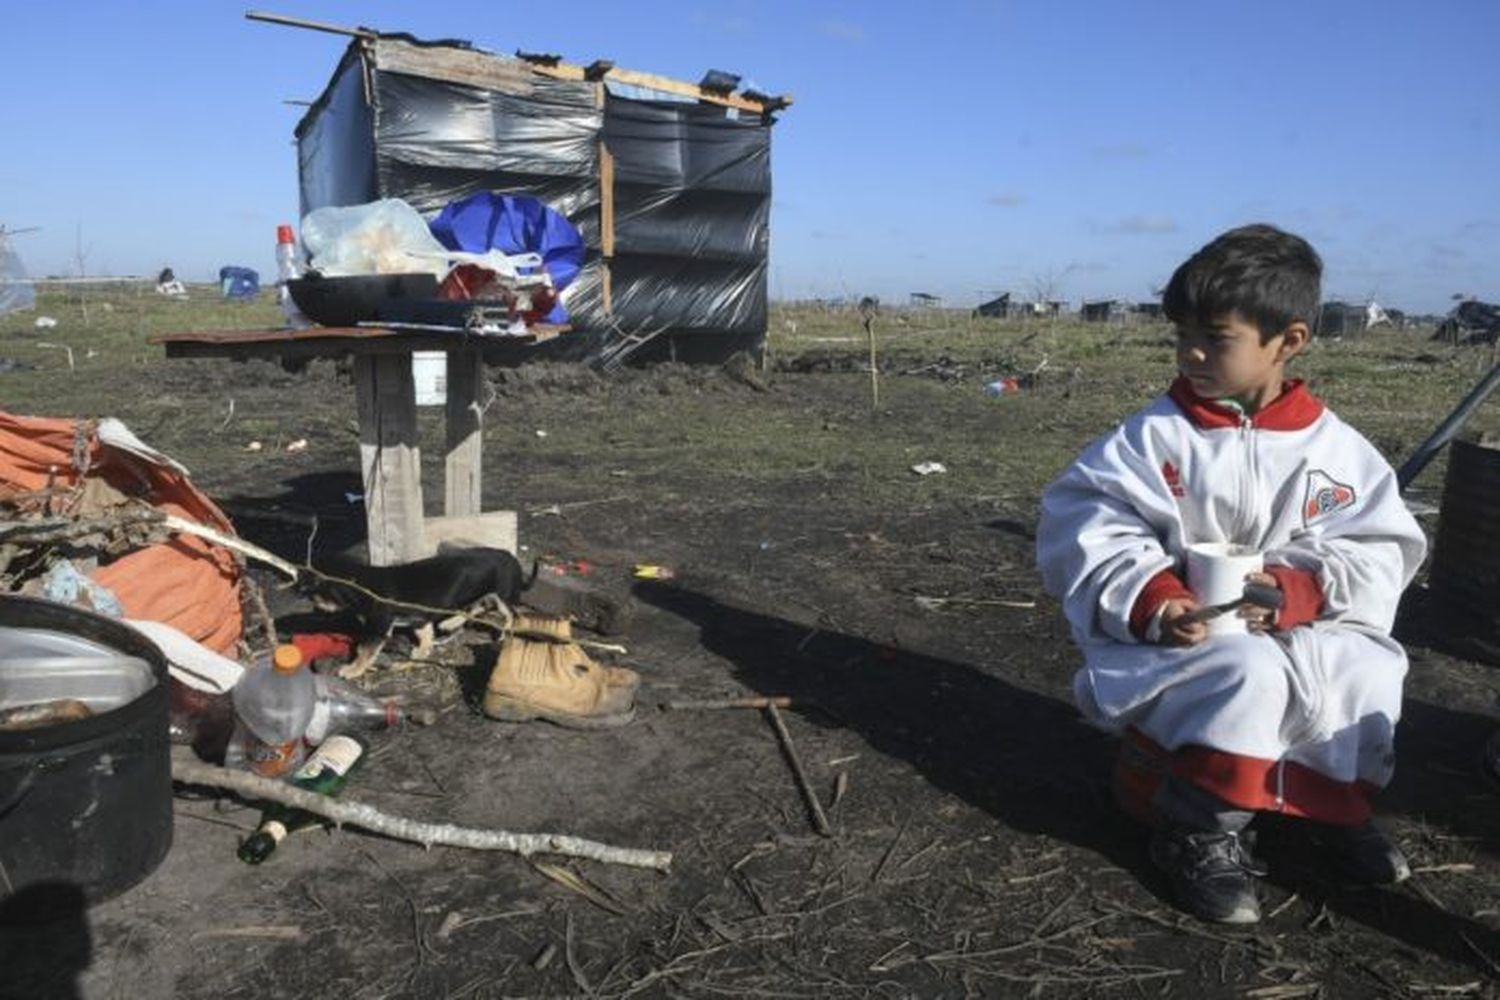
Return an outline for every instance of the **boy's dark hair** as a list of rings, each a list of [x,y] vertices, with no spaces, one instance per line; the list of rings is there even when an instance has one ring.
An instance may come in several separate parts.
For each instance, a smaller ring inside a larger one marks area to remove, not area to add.
[[[1207,327],[1234,312],[1258,328],[1263,344],[1286,329],[1292,322],[1303,321],[1313,332],[1320,311],[1322,260],[1307,241],[1268,224],[1252,224],[1228,231],[1215,238],[1176,269],[1163,294],[1164,315],[1180,326]]]

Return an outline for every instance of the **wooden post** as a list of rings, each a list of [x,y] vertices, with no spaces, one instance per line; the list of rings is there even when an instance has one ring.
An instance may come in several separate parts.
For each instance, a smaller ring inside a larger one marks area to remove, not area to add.
[[[615,171],[614,158],[602,139],[599,144],[600,188],[600,238],[603,270],[602,293],[603,307],[606,315],[612,314],[612,291],[611,272],[612,260],[615,250],[615,212],[614,193]]]
[[[484,366],[478,350],[472,347],[463,347],[447,352],[445,489],[444,514],[449,517],[479,515],[482,509],[482,427],[481,396],[484,385]]]
[[[409,561],[425,555],[425,545],[414,383],[410,353],[387,355],[356,355],[354,363],[362,475],[364,483],[370,565],[380,566]]]
[[[872,410],[879,410],[878,365],[874,327],[874,315],[866,315],[863,322],[868,338],[871,376]]]

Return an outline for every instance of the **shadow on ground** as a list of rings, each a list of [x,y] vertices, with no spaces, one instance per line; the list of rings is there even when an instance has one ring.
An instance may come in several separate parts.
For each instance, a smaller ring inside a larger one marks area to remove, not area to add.
[[[362,499],[364,488],[358,473],[350,471],[306,473],[284,481],[278,492],[268,495],[235,494],[219,500],[220,505],[234,522],[241,537],[299,565],[307,561],[310,547],[315,562],[326,555],[343,552],[365,540],[365,510]]]
[[[698,625],[702,647],[727,661],[744,685],[764,695],[787,695],[810,723],[851,728],[875,750],[914,765],[929,783],[992,815],[1009,829],[1056,838],[1095,852],[1137,876],[1162,899],[1165,887],[1144,858],[1145,833],[1114,806],[1108,785],[1116,742],[1084,724],[1071,704],[1017,686],[975,667],[800,624],[734,606],[682,586],[642,584],[634,591],[640,599]],[[1278,885],[1324,904],[1326,910],[1402,943],[1492,975],[1500,972],[1488,956],[1500,954],[1500,936],[1472,919],[1449,911],[1419,883],[1392,890],[1346,890],[1329,883],[1296,822],[1270,822],[1265,841],[1276,863]],[[1445,764],[1455,747],[1479,746],[1493,723],[1480,716],[1409,700],[1402,728],[1402,768],[1414,777],[1395,786],[1382,808],[1465,835],[1494,836],[1494,808],[1483,818],[1466,806],[1467,797],[1482,792],[1472,767],[1437,785],[1418,776]],[[1001,670],[1033,653],[1022,643],[994,663]]]
[[[62,882],[45,882],[30,885],[0,900],[0,1000],[40,1000],[66,1000],[80,996],[78,978],[91,965],[93,945],[84,893],[75,885]]]

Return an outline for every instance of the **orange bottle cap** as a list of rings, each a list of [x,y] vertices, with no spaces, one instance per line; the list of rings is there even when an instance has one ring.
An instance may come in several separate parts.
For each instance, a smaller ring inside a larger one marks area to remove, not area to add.
[[[294,672],[302,666],[303,660],[301,652],[295,645],[284,644],[277,646],[274,652],[272,664],[274,669],[283,673],[289,673]]]

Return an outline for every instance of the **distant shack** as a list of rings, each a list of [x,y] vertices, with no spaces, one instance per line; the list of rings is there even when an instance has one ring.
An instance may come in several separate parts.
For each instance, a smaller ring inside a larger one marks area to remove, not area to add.
[[[1080,318],[1085,322],[1101,322],[1121,321],[1125,315],[1125,311],[1119,300],[1107,300],[1085,301],[1082,305],[1080,311]]]
[[[999,318],[1007,318],[1013,314],[1010,293],[1006,293],[980,304],[972,312],[972,317]]]
[[[1321,308],[1315,336],[1326,339],[1337,339],[1360,336],[1367,331],[1367,311],[1364,306],[1351,304],[1336,300],[1323,303]]]

